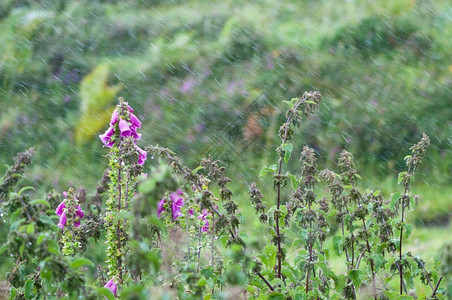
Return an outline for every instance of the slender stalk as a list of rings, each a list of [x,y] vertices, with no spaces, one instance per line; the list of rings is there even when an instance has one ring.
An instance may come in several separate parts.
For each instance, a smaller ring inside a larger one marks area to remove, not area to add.
[[[402,202],[401,225],[399,241],[400,245],[399,250],[399,264],[398,264],[400,280],[400,295],[404,294],[402,288],[403,284],[403,278],[402,261],[403,231],[404,220],[405,202],[407,196],[408,198],[409,187],[409,183],[405,183],[405,187],[404,194],[402,197]],[[409,171],[410,171],[409,169],[408,174],[410,174]]]
[[[434,290],[434,288],[431,281],[428,273],[424,265],[421,260],[416,260],[422,267],[426,276],[428,282],[432,290],[433,292]]]
[[[436,295],[437,289],[438,289],[443,277],[444,276],[441,276],[436,285],[434,290],[433,291],[432,296],[429,298],[434,298]]]
[[[118,213],[120,213],[121,207],[121,189],[122,185],[121,180],[121,167],[122,161],[123,160],[119,159],[118,176],[118,202],[117,209]],[[121,238],[120,223],[118,220],[117,225],[117,230],[116,228],[117,234],[117,246],[119,250],[121,247]],[[118,256],[118,260],[119,278],[122,283],[122,274],[123,276],[122,267],[122,258]]]
[[[281,184],[278,180],[277,185],[277,209],[278,213],[276,215],[276,233],[278,252],[277,256],[278,260],[276,277],[281,279],[282,256],[281,241],[279,223],[279,212],[281,201]],[[287,126],[285,128],[283,140],[283,144],[286,143],[287,139],[288,131],[290,122],[293,116],[293,112],[297,111],[298,106],[305,102],[303,102],[299,101],[292,111],[288,117],[286,121]],[[282,172],[282,157],[280,157],[279,160],[278,172],[278,176],[280,176]]]
[[[274,289],[272,286],[264,276],[263,278],[263,275],[259,272],[257,272],[257,274],[265,283],[270,289],[273,293]]]

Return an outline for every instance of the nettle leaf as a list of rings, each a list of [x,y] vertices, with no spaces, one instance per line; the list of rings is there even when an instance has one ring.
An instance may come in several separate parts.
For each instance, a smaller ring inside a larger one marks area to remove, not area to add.
[[[19,196],[24,192],[28,190],[35,190],[35,188],[31,186],[25,186],[27,187],[23,187],[17,194]]]
[[[343,250],[343,238],[341,236],[337,236],[333,238],[333,248],[335,252],[336,255],[340,256],[342,254]]]
[[[268,295],[268,300],[285,300],[284,294],[280,292],[273,292]]]
[[[275,245],[271,245],[271,244],[264,247],[263,252],[259,257],[264,264],[269,268],[273,268],[274,267],[276,263],[276,259],[277,249]]]
[[[403,226],[405,230],[405,238],[408,239],[413,229],[413,226],[410,224],[404,224]]]
[[[350,270],[349,274],[348,274],[350,279],[352,280],[355,287],[358,288],[360,287],[363,279],[362,271],[360,270],[356,270],[356,269],[354,270]]]
[[[101,287],[97,289],[98,294],[105,297],[109,300],[115,300],[115,297],[113,293],[110,289],[103,287]]]
[[[295,175],[291,174],[292,173],[287,173],[287,175],[291,181],[292,189],[295,191],[298,187],[298,181]]]
[[[79,268],[86,265],[93,266],[94,264],[89,259],[85,258],[76,258],[78,259],[74,259],[70,264],[71,267],[75,269]]]
[[[393,193],[391,197],[390,207],[392,210],[396,207],[395,206],[399,200],[401,196],[402,195],[398,192],[394,193]]]
[[[56,227],[55,223],[52,220],[49,216],[45,214],[41,214],[39,217],[39,220],[43,223],[52,227]]]
[[[294,108],[294,104],[290,101],[283,100],[282,102],[286,103],[288,105],[289,109],[293,109]]]
[[[59,255],[59,249],[57,241],[52,239],[48,239],[50,240],[47,240],[48,251],[51,253],[56,254],[54,255]]]
[[[386,261],[384,257],[380,254],[375,254],[373,255],[372,256],[373,261],[375,264],[375,269],[380,269],[380,267],[384,265]]]
[[[408,173],[406,172],[400,172],[398,175],[398,184],[400,185],[402,182],[404,178],[404,176]]]
[[[32,299],[33,297],[34,280],[28,279],[25,283],[24,289],[24,293],[25,299]]]
[[[346,277],[344,274],[341,274],[335,277],[330,277],[334,280],[335,284],[335,290],[339,292],[342,292],[343,288],[345,287]]]
[[[0,255],[6,251],[8,249],[8,245],[7,244],[3,244],[0,248]]]
[[[281,148],[284,152],[284,160],[286,164],[290,158],[291,154],[293,150],[293,144],[291,143],[283,143],[281,146]]]
[[[284,262],[283,264],[282,273],[284,276],[288,278],[295,284],[298,282],[297,278],[294,273],[294,272],[290,266],[287,262]]]
[[[38,199],[36,200],[30,201],[29,203],[33,205],[36,205],[41,204],[46,205],[50,210],[51,206],[50,203],[43,199]]]
[[[261,170],[259,176],[260,177],[264,176],[265,175],[270,172],[275,173],[276,173],[277,168],[276,164],[275,164],[268,166],[264,166]]]
[[[407,300],[412,300],[415,299],[411,296],[407,295],[400,295],[398,292],[394,291],[384,291],[384,294],[390,299]]]

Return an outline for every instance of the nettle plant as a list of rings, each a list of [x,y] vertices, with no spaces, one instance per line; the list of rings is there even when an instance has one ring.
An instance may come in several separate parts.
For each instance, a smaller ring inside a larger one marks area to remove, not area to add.
[[[328,170],[318,171],[315,151],[307,146],[303,147],[300,157],[300,170],[298,174],[283,171],[283,167],[289,164],[293,150],[293,139],[295,130],[303,118],[307,117],[317,108],[320,101],[320,93],[312,92],[289,102],[286,121],[280,128],[281,145],[277,149],[279,159],[277,164],[263,167],[260,175],[272,174],[277,203],[266,210],[263,200],[264,196],[257,188],[256,182],[250,185],[251,200],[261,221],[266,224],[270,235],[264,254],[259,256],[262,262],[261,273],[268,277],[274,291],[272,295],[293,299],[356,299],[360,298],[389,299],[397,298],[404,299],[446,299],[445,291],[439,289],[442,278],[438,276],[437,269],[440,261],[436,261],[433,271],[427,271],[423,259],[403,250],[403,243],[410,235],[413,226],[406,223],[406,213],[414,209],[419,197],[411,193],[411,186],[414,179],[415,171],[419,168],[429,143],[429,138],[424,133],[420,142],[410,148],[411,154],[405,157],[407,171],[399,174],[398,181],[404,188],[403,193],[395,192],[389,201],[385,201],[379,191],[360,192],[357,185],[360,178],[355,167],[352,154],[342,150],[337,164],[339,173]],[[343,273],[334,272],[329,265],[329,260],[332,254],[343,258],[347,271]],[[431,295],[416,294],[414,287],[415,279],[431,287]],[[319,199],[317,195],[319,183],[324,183],[330,192],[330,197]],[[327,248],[326,237],[333,234],[335,226],[340,227],[339,234],[334,235]],[[289,190],[290,198],[282,204],[282,188]],[[288,234],[295,237],[289,246],[284,242]],[[398,277],[399,290],[395,290],[395,281]]]
[[[399,182],[403,187],[403,193],[396,192],[386,201],[379,191],[360,191],[358,187],[359,176],[350,153],[342,150],[337,165],[338,173],[328,170],[318,171],[315,151],[307,146],[301,149],[299,173],[291,174],[294,140],[296,128],[318,108],[321,98],[319,92],[310,92],[288,102],[286,121],[278,132],[282,143],[277,149],[279,159],[275,165],[263,167],[260,176],[272,175],[275,200],[271,202],[261,192],[255,182],[248,185],[251,203],[268,233],[263,250],[247,247],[244,220],[228,186],[231,180],[219,161],[209,156],[201,160],[198,166],[190,168],[170,149],[157,146],[138,147],[140,122],[127,102],[120,98],[107,130],[99,137],[108,151],[109,164],[93,196],[87,196],[83,188],[76,190],[70,188],[62,194],[51,191],[43,199],[31,200],[26,187],[15,193],[13,188],[31,160],[33,149],[18,155],[14,164],[0,181],[0,195],[2,199],[2,211],[10,220],[8,239],[0,249],[14,259],[17,264],[7,276],[11,299],[47,299],[54,298],[85,299],[113,298],[130,299],[240,299],[356,299],[360,298],[445,299],[445,291],[439,288],[442,278],[435,271],[440,262],[436,261],[433,270],[427,270],[421,258],[405,251],[403,246],[413,228],[406,221],[406,214],[415,208],[418,198],[411,193],[411,185],[430,141],[425,134],[419,143],[410,148],[411,154],[405,157],[407,171],[399,174]],[[87,251],[90,245],[105,250],[106,261],[95,264]],[[414,289],[416,280],[429,285],[432,291],[427,295],[418,294]],[[344,271],[333,271],[329,261],[333,255],[343,260]],[[153,164],[145,174],[143,165],[149,156]],[[331,194],[320,199],[317,193]]]

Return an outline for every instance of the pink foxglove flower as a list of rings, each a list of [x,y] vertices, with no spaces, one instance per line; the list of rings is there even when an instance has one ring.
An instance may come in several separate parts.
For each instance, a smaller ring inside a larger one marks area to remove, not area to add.
[[[182,216],[181,209],[182,208],[184,204],[184,200],[181,196],[181,195],[176,192],[172,192],[171,191],[170,196],[172,203],[172,208],[173,220],[175,220],[179,217]]]
[[[62,230],[66,224],[67,220],[66,214],[67,213],[63,212],[62,213],[60,216],[58,227],[60,227]]]
[[[133,113],[134,110],[127,104],[127,109],[129,110],[129,114],[124,116],[120,116],[118,108],[114,110],[109,124],[110,125],[104,134],[98,136],[106,147],[112,148],[115,143],[121,141],[121,138],[132,137],[132,141],[136,144],[138,140],[140,140],[142,135],[137,132],[137,128],[141,128],[141,123],[139,119]],[[147,152],[136,146],[138,157],[137,163],[142,166],[146,160]]]
[[[157,215],[159,219],[161,215],[161,214],[164,210],[164,207],[165,199],[163,198],[158,202],[157,207]]]
[[[135,115],[131,113],[130,116],[130,123],[137,128],[141,128],[141,123]]]
[[[121,137],[127,137],[131,135],[131,132],[130,127],[127,121],[126,121],[121,118],[119,120],[119,128],[121,135]]]
[[[201,231],[205,233],[209,231],[209,221],[206,220],[204,224],[201,228]]]
[[[110,126],[104,134],[100,135],[99,136],[99,137],[104,144],[106,146],[110,148],[112,147],[115,142],[116,141],[112,141],[112,137],[114,134],[114,127],[112,126]]]
[[[203,209],[202,214],[198,216],[198,219],[202,221],[203,223],[203,225],[200,230],[202,231],[200,232],[208,232],[209,230],[209,222],[207,218],[210,213],[207,209]]]
[[[55,211],[55,212],[59,217],[59,222],[58,226],[62,229],[64,229],[65,224],[66,226],[68,216],[71,216],[73,212],[67,211],[66,202],[67,200],[67,192],[63,192],[63,195],[66,199],[65,199],[60,203]],[[84,212],[81,207],[80,205],[76,205],[76,209],[74,217],[74,225],[76,228],[80,227],[80,221],[84,216]]]
[[[110,289],[110,291],[115,295],[113,296],[117,297],[117,284],[113,282],[115,281],[112,279],[111,279],[103,286],[106,288]]]
[[[140,165],[143,165],[147,158],[147,152],[143,150],[139,147],[135,145],[136,148],[138,152],[138,159],[137,163]]]

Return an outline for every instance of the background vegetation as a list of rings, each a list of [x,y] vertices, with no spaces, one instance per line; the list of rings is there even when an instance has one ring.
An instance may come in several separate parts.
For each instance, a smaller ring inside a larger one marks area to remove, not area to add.
[[[131,103],[142,121],[144,144],[158,144],[171,148],[190,163],[209,153],[225,162],[232,174],[239,174],[243,180],[232,187],[240,202],[246,204],[246,184],[258,173],[261,166],[275,160],[276,132],[283,120],[284,100],[289,100],[308,90],[320,90],[323,96],[320,111],[303,128],[294,151],[299,152],[303,143],[315,148],[324,165],[336,160],[341,149],[345,148],[354,154],[361,172],[367,174],[387,192],[396,186],[395,175],[404,168],[403,158],[409,146],[418,140],[422,131],[430,135],[432,144],[427,154],[422,174],[417,180],[422,186],[413,188],[423,199],[413,221],[420,227],[413,232],[419,242],[411,247],[436,255],[445,243],[444,234],[450,231],[449,220],[452,209],[451,191],[452,151],[452,59],[452,7],[448,1],[295,1],[291,0],[221,1],[193,0],[189,1],[70,1],[60,0],[24,1],[2,0],[0,11],[0,172],[4,172],[16,153],[35,145],[36,158],[23,185],[33,185],[40,192],[52,188],[62,191],[69,186],[85,186],[90,194],[102,175],[106,161],[97,135],[102,133],[119,95]]]

